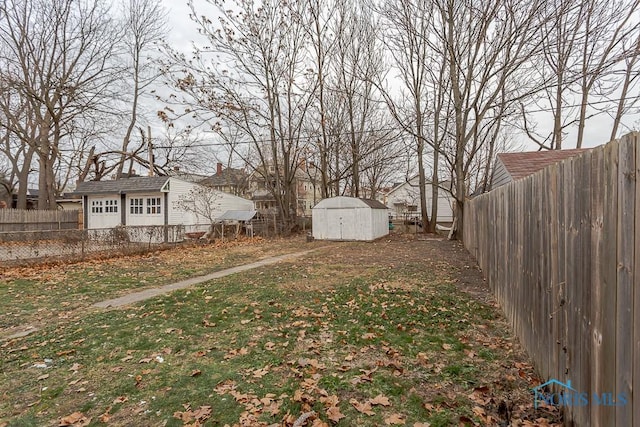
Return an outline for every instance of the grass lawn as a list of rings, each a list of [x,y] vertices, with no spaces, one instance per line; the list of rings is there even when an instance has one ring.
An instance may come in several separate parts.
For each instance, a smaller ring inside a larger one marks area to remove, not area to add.
[[[243,252],[237,246],[215,250],[220,258],[207,254],[207,248],[195,248],[197,263],[181,249],[128,260],[85,263],[62,269],[55,286],[45,277],[18,278],[11,272],[0,281],[1,321],[35,322],[42,310],[45,323],[34,335],[0,343],[0,426],[83,425],[141,426],[308,425],[368,426],[389,425],[432,426],[465,425],[545,425],[557,420],[558,414],[548,409],[534,411],[530,389],[539,381],[496,307],[486,297],[479,273],[459,244],[448,242],[395,238],[374,243],[334,243],[305,257],[216,280],[117,310],[88,309],[89,302],[196,274],[200,274],[261,257],[311,248],[300,239],[277,243],[259,242]],[[224,252],[243,254],[232,260],[220,254]],[[67,307],[75,307],[71,315],[64,316]],[[53,287],[51,299],[45,289]]]

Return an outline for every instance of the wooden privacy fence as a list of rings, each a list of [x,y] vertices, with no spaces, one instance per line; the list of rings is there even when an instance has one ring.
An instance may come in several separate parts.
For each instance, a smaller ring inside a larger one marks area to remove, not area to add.
[[[640,270],[640,185],[636,185],[640,170],[640,133],[632,133],[623,138],[546,168],[535,174],[470,200],[465,205],[464,245],[474,255],[513,328],[545,380],[554,379],[565,384],[569,381],[576,393],[586,393],[583,400],[564,406],[565,420],[579,426],[640,426],[640,275],[634,270]],[[556,387],[555,392],[567,391]]]
[[[33,231],[70,229],[77,229],[79,216],[78,211],[74,210],[32,210],[10,209],[0,209],[0,232]]]

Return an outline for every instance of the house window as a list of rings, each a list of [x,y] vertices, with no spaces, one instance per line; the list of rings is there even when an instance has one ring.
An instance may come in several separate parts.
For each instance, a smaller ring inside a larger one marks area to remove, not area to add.
[[[107,213],[118,213],[118,201],[117,199],[114,199],[110,200],[106,200],[105,203],[104,212]]]
[[[159,198],[147,198],[147,214],[161,214],[161,198],[157,197]]]
[[[103,201],[101,200],[94,200],[93,202],[92,200],[91,212],[94,213],[99,213],[99,214],[103,213]]]
[[[130,214],[143,214],[143,203],[144,199],[140,198],[133,198],[131,199],[130,200]]]

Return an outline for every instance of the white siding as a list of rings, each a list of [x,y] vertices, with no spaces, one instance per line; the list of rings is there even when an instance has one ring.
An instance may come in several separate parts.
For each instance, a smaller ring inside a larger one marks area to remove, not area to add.
[[[385,236],[389,234],[389,222],[388,211],[383,209],[372,209],[371,212],[372,218],[371,222],[372,226],[372,233],[370,236],[372,240]]]
[[[120,202],[120,195],[113,195],[111,196],[89,196],[87,199],[87,219],[88,224],[84,227],[90,229],[111,228],[121,224],[121,209],[123,209]]]
[[[180,224],[187,225],[206,224],[208,221],[196,215],[192,212],[186,211],[179,206],[181,201],[189,198],[189,192],[196,187],[197,184],[188,182],[173,178],[169,179],[168,206],[169,211],[168,220],[168,225],[176,225]]]
[[[209,220],[203,216],[184,210],[181,206],[181,201],[190,199],[190,192],[200,187],[199,184],[186,182],[178,179],[172,178],[169,183],[169,225],[183,224],[195,228],[204,228],[210,225]],[[213,191],[216,195],[212,208],[215,217],[219,217],[225,212],[229,210],[254,210],[254,203],[249,200],[223,192],[207,189],[209,191]]]

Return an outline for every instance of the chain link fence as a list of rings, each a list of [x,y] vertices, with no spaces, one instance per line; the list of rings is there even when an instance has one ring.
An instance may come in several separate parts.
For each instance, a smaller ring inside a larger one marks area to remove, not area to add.
[[[117,227],[108,229],[72,230],[28,231],[6,232],[0,233],[0,265],[22,265],[35,262],[61,260],[77,260],[82,259],[89,255],[100,254],[111,255],[139,253],[155,250],[163,246],[179,244],[185,240],[185,231],[183,225],[170,225],[166,226],[135,226]]]

